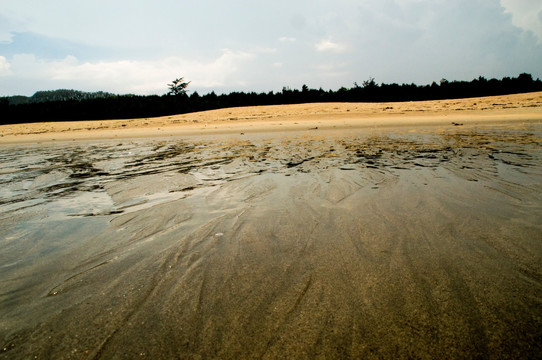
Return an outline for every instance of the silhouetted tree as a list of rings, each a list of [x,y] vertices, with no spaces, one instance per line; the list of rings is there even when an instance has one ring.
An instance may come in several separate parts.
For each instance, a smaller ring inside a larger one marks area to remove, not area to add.
[[[85,93],[73,90],[62,90],[39,92],[31,97],[20,96],[0,97],[0,124],[15,123],[19,122],[106,119],[117,118],[138,118],[169,115],[236,106],[266,105],[342,101],[367,102],[428,100],[511,94],[521,92],[542,91],[542,80],[533,78],[530,74],[523,73],[516,78],[506,77],[501,80],[493,78],[489,80],[481,76],[470,81],[449,81],[445,79],[427,85],[405,84],[377,84],[372,77],[360,84],[356,83],[350,88],[342,87],[338,90],[310,89],[307,85],[303,85],[301,90],[285,87],[279,92],[258,93],[254,92],[234,92],[218,95],[213,92],[201,95],[194,91],[189,97],[186,93],[189,83],[182,78],[174,80],[169,86],[170,92],[162,96],[115,95],[106,93]]]
[[[371,77],[367,80],[363,81],[363,88],[369,88],[367,89],[375,88],[377,85],[374,78],[372,77]],[[357,86],[356,82],[355,84],[354,82],[355,86]]]
[[[183,77],[173,80],[171,84],[167,84],[170,90],[167,95],[185,95],[187,91],[186,89],[190,83],[190,80],[189,82],[185,82]]]

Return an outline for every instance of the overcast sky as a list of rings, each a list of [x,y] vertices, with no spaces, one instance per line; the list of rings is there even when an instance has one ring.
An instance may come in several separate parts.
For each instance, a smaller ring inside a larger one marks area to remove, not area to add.
[[[471,80],[481,75],[487,78],[513,76],[526,72],[542,79],[542,0],[239,0],[0,0],[0,95],[31,95],[36,91],[62,88],[119,93],[160,94],[167,92],[167,83],[180,76],[192,81],[189,89],[200,93],[240,91],[279,91],[284,86],[299,88],[305,83],[312,88],[335,89],[374,77],[377,83],[410,83],[425,84],[445,78],[449,80]]]

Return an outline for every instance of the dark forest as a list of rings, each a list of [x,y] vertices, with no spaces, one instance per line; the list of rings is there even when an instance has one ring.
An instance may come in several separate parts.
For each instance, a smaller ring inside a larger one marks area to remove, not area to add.
[[[254,92],[235,92],[217,95],[214,91],[204,95],[194,92],[189,95],[184,91],[159,96],[117,95],[103,92],[89,93],[73,90],[41,91],[30,97],[16,96],[0,98],[1,124],[50,121],[92,120],[153,117],[230,107],[325,102],[389,102],[452,99],[542,91],[542,83],[540,79],[534,80],[530,74],[522,73],[517,78],[505,77],[501,79],[487,79],[481,76],[471,81],[450,81],[443,79],[438,83],[434,82],[429,85],[403,84],[378,84],[371,78],[360,85],[356,83],[350,88],[343,87],[337,90],[312,89],[305,85],[300,89],[292,89],[285,87],[279,92],[258,93]]]

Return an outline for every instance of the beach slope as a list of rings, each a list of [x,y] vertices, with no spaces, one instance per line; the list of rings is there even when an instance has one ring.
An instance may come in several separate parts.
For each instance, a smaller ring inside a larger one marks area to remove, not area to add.
[[[0,144],[0,358],[132,359],[349,358],[537,358],[542,350],[542,154],[541,93],[501,97],[414,103],[372,104],[314,104],[230,109],[153,119],[1,126]]]

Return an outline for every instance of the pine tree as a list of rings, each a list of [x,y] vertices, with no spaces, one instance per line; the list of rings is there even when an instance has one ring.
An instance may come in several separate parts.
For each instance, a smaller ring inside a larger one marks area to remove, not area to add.
[[[189,82],[185,82],[183,77],[173,80],[171,84],[168,84],[170,91],[169,89],[168,95],[176,95],[174,96],[181,95],[186,95],[187,91],[186,89],[190,83],[190,80]]]

